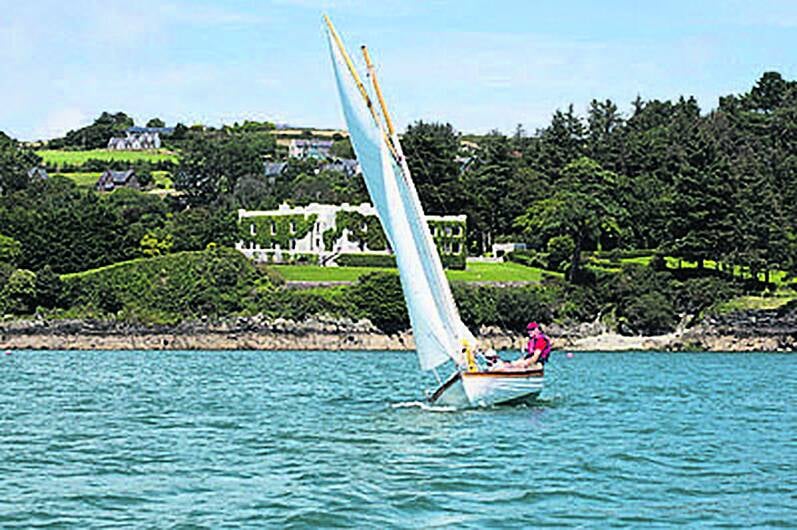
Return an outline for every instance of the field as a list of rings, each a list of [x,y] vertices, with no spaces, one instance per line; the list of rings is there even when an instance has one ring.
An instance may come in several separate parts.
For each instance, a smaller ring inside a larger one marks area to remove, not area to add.
[[[90,188],[95,186],[101,173],[99,172],[75,172],[71,173],[54,173],[50,175],[54,177],[58,176],[67,178],[73,181],[78,187]]]
[[[544,275],[557,275],[555,273],[514,263],[469,263],[467,270],[447,270],[446,274],[449,280],[471,282],[539,282]],[[327,267],[304,265],[272,265],[271,267],[279,272],[287,281],[296,282],[350,282],[355,281],[362,275],[373,272],[384,272],[395,273],[397,269],[391,268],[363,267]]]
[[[84,163],[90,159],[95,159],[107,161],[122,161],[131,162],[146,161],[151,162],[170,161],[176,164],[179,160],[177,154],[167,150],[163,149],[151,151],[120,151],[101,149],[81,151],[51,150],[40,150],[35,152],[44,160],[45,164],[53,166],[70,165],[79,165]]]

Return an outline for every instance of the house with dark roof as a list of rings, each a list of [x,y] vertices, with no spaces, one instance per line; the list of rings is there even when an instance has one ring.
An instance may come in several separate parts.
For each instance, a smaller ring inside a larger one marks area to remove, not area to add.
[[[134,170],[130,169],[123,171],[117,171],[109,169],[102,173],[97,182],[96,187],[97,191],[104,192],[109,192],[121,187],[125,187],[135,189],[140,189],[140,184]]]
[[[360,173],[360,169],[359,164],[356,159],[338,159],[334,161],[324,164],[321,168],[322,171],[334,171],[343,173],[348,177],[352,177]]]
[[[28,175],[29,181],[42,180],[48,180],[49,176],[45,168],[39,166],[35,166],[30,169],[27,173]]]
[[[269,185],[274,185],[279,177],[281,176],[287,166],[287,162],[280,162],[266,161],[264,164],[264,174]]]
[[[133,126],[126,129],[126,134],[144,134],[142,133],[158,134],[162,136],[167,136],[171,135],[174,131],[174,127],[153,127]]]

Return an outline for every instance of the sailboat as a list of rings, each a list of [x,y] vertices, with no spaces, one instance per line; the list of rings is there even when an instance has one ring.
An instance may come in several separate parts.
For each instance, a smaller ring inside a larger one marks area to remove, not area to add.
[[[366,186],[390,246],[395,256],[421,369],[433,372],[438,385],[435,391],[427,392],[427,400],[433,404],[460,408],[522,402],[536,397],[543,388],[544,374],[542,369],[510,372],[490,371],[483,367],[477,354],[478,345],[474,336],[461,319],[426,219],[395,129],[377,80],[374,67],[366,46],[361,47],[367,72],[379,110],[330,19],[324,15],[332,62],[341,103],[351,142],[362,170]],[[436,370],[444,364],[452,373],[443,381]]]

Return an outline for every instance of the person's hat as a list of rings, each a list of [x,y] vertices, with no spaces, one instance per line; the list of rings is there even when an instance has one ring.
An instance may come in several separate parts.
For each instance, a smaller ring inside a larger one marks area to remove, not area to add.
[[[535,322],[529,322],[526,329],[529,331],[537,329],[539,329],[539,325]]]

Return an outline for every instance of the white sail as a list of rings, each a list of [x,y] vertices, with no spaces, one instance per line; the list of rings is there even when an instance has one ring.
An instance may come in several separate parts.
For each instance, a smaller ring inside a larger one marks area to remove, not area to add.
[[[376,209],[389,243],[395,254],[421,367],[427,371],[451,359],[462,365],[461,353],[462,341],[467,340],[471,346],[475,346],[475,339],[460,318],[435,245],[396,136],[391,139],[395,155],[388,142],[385,132],[373,115],[353,76],[349,73],[343,50],[338,47],[332,33],[328,30],[331,54],[341,101],[352,144],[362,169],[368,191]]]

